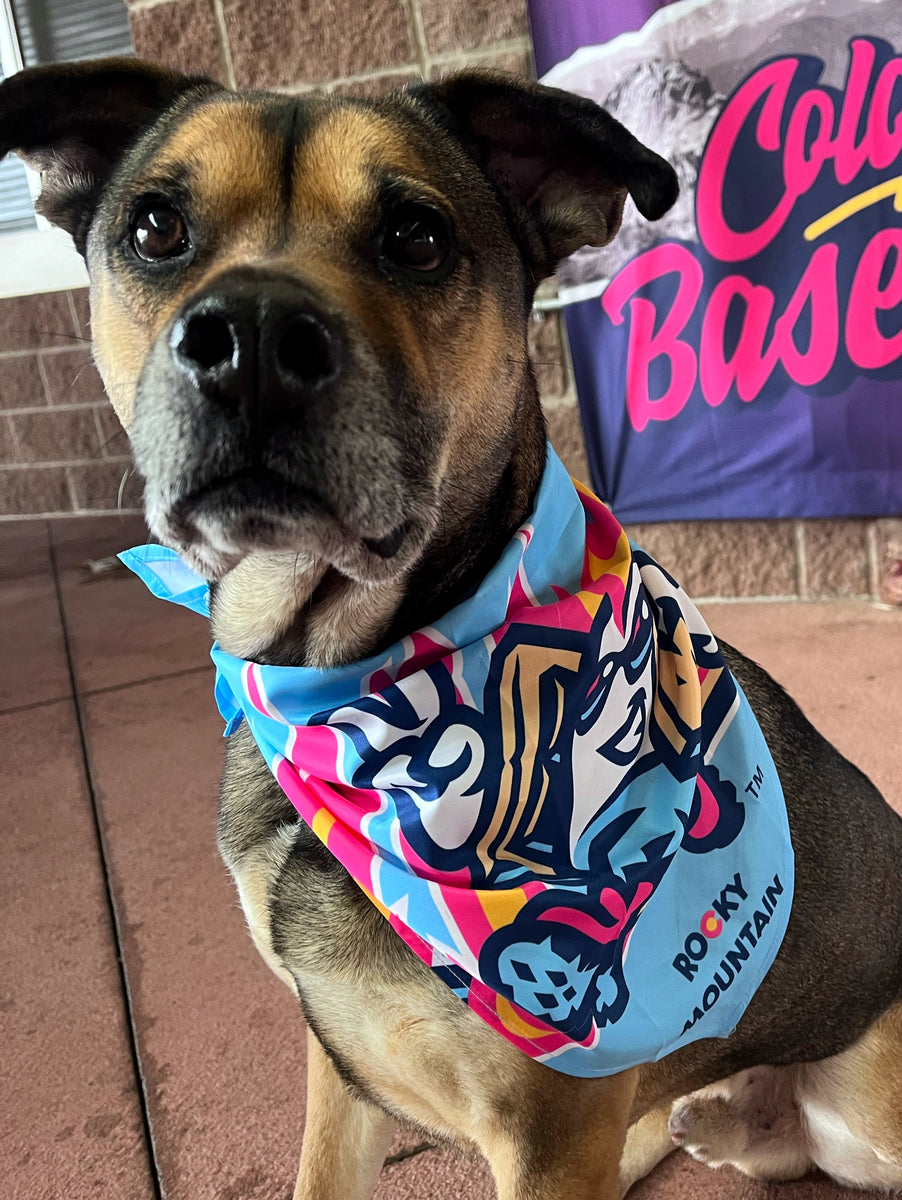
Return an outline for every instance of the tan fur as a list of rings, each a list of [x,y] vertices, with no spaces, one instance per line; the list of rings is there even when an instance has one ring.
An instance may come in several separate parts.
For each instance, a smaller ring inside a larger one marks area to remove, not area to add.
[[[332,238],[352,224],[372,195],[373,168],[389,169],[398,175],[420,177],[424,166],[411,146],[392,122],[368,110],[338,107],[331,112],[316,127],[299,152],[296,175],[301,184],[295,192],[293,207],[294,224],[301,230],[309,221],[324,221]]]
[[[300,608],[307,603],[326,572],[326,565],[312,560],[309,556],[286,553],[248,555],[222,579],[212,619],[212,634],[228,652],[238,657],[253,659],[274,642],[289,626]]]
[[[258,111],[253,105],[222,101],[205,107],[182,122],[155,160],[153,170],[136,181],[135,193],[160,187],[171,170],[190,164],[197,180],[197,195],[203,198],[203,209],[218,228],[229,231],[227,244],[220,246],[212,272],[217,273],[232,263],[244,262],[257,255],[274,236],[271,214],[278,200],[278,165],[276,146],[267,143],[260,128]],[[94,353],[115,409],[126,430],[132,424],[135,384],[147,353],[164,325],[192,290],[204,288],[210,271],[199,274],[188,286],[177,291],[163,307],[146,294],[135,292],[116,276],[103,273],[92,278],[91,300]]]
[[[308,1032],[307,1045],[307,1116],[299,1174],[292,1200],[370,1200],[394,1131],[394,1122],[383,1112],[354,1098],[347,1089],[315,1036]]]
[[[553,1074],[499,1039],[465,1006],[449,1004],[429,980],[401,991],[383,985],[370,990],[357,979],[338,987],[333,976],[329,981],[329,1019],[320,1031],[329,1045],[331,1035],[339,1036],[344,1051],[350,1049],[357,1072],[380,1100],[459,1148],[478,1150],[491,1164],[501,1198],[555,1200],[564,1193],[575,1200],[596,1200],[616,1191],[618,1164],[635,1077],[635,1071],[602,1080],[573,1081]],[[305,996],[317,1012],[324,1011],[320,985],[305,975]],[[333,1200],[333,1191],[322,1191],[316,1200]]]
[[[92,279],[90,288],[92,321],[93,354],[114,409],[123,427],[128,430],[132,423],[134,414],[135,391],[139,374],[156,333],[154,326],[135,318],[117,298],[114,278],[105,273]]]
[[[317,608],[308,628],[308,651],[310,664],[322,667],[363,657],[384,633],[396,611],[403,593],[403,581],[391,580],[381,584],[369,585],[337,585],[331,596]]]
[[[620,1197],[625,1196],[636,1182],[643,1178],[674,1149],[668,1125],[670,1105],[660,1105],[630,1125],[620,1160],[619,1179]]]
[[[152,190],[157,181],[165,181],[169,172],[189,165],[192,172],[192,192],[199,198],[203,211],[212,214],[216,228],[223,230],[223,244],[215,248],[218,252],[246,254],[257,247],[274,225],[280,197],[281,148],[276,140],[266,136],[260,122],[260,108],[252,103],[229,99],[210,103],[190,114],[182,121],[155,158],[152,169],[136,180],[138,190]]]
[[[273,972],[295,992],[295,982],[272,947],[270,914],[269,907],[272,882],[283,868],[293,840],[293,829],[285,826],[280,834],[271,839],[266,845],[247,854],[240,859],[227,863],[235,881],[241,904],[255,947]]]

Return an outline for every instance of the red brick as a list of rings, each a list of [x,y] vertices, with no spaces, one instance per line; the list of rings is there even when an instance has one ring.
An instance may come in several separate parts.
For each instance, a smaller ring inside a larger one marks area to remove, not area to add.
[[[866,520],[850,519],[805,520],[802,528],[805,568],[806,594],[814,596],[861,596],[869,593],[867,533],[869,524]]]
[[[567,388],[567,375],[565,354],[562,343],[562,333],[559,316],[555,313],[548,313],[531,320],[529,326],[529,348],[542,398],[563,396]]]
[[[84,337],[88,337],[90,333],[90,311],[89,288],[72,289],[71,295],[79,325],[79,333]]]
[[[19,456],[13,430],[11,417],[0,416],[0,463],[7,464],[13,464],[19,462]]]
[[[130,456],[130,446],[127,434],[121,425],[111,405],[107,405],[97,410],[101,433],[101,447],[104,458],[116,458]]]
[[[475,59],[464,53],[434,64],[429,71],[429,79],[440,79],[465,69],[478,69],[504,72],[522,78],[535,79],[535,71],[531,53],[527,49],[503,51],[497,54],[481,54]]]
[[[572,476],[591,485],[590,472],[587,458],[583,431],[579,411],[575,404],[551,409],[545,412],[548,429],[548,435],[557,453]]]
[[[224,82],[220,36],[211,0],[176,0],[146,9],[132,10],[129,15],[135,50],[142,57],[188,74],[202,74]]]
[[[902,518],[880,519],[876,524],[877,554],[877,586],[879,598],[887,603],[902,606]]]
[[[0,470],[0,514],[23,516],[50,513],[62,513],[71,511],[71,501],[69,488],[64,468],[16,467]]]
[[[314,4],[309,0],[224,0],[223,8],[236,78],[240,85],[277,86],[321,82],[380,69],[413,64],[414,57],[403,0],[330,0]]]
[[[527,36],[529,32],[525,0],[419,0],[427,48],[431,54],[442,54],[462,50],[469,50],[499,42]]]
[[[333,95],[369,98],[378,98],[403,89],[412,83],[419,81],[422,77],[412,70],[408,70],[351,82],[339,84],[329,90]]]
[[[24,355],[0,360],[0,408],[25,408],[41,406],[46,403],[44,388],[41,378],[36,355]]]
[[[100,441],[93,408],[61,409],[18,414],[12,417],[23,463],[63,461],[100,458]]]
[[[672,574],[692,597],[712,596],[787,596],[797,594],[797,570],[793,521],[750,521],[679,522],[630,525],[627,529],[630,536]]]

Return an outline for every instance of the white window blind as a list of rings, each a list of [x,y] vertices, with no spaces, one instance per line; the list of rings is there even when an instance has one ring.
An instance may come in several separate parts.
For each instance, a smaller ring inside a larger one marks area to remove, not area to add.
[[[24,66],[80,60],[115,55],[133,54],[125,0],[10,0],[13,11]]]
[[[0,0],[0,78],[22,67],[133,53],[125,0]],[[0,165],[0,235],[37,228],[29,179],[19,159],[9,155]]]

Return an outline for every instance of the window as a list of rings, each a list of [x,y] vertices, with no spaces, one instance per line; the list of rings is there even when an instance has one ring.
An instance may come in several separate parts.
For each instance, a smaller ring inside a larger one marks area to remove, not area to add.
[[[125,0],[0,0],[0,79],[28,66],[133,53]],[[0,296],[42,291],[83,285],[86,281],[83,265],[67,236],[35,215],[32,202],[39,189],[38,179],[13,155],[0,162]]]
[[[10,155],[0,162],[0,234],[25,229],[35,229],[37,225],[32,206],[32,192],[29,180],[20,159]],[[4,78],[21,68],[23,64],[18,39],[16,35],[8,0],[1,0],[0,5],[0,79]]]

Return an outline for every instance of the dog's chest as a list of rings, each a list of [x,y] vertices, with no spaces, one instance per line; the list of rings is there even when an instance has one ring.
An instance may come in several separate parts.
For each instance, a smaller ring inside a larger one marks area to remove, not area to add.
[[[836,1106],[835,1097],[828,1094],[822,1096],[815,1090],[801,1097],[801,1111],[808,1134],[811,1160],[822,1170],[832,1177],[853,1187],[882,1187],[894,1189],[902,1185],[902,1173],[898,1164],[887,1163],[877,1155],[871,1145],[853,1132]]]

